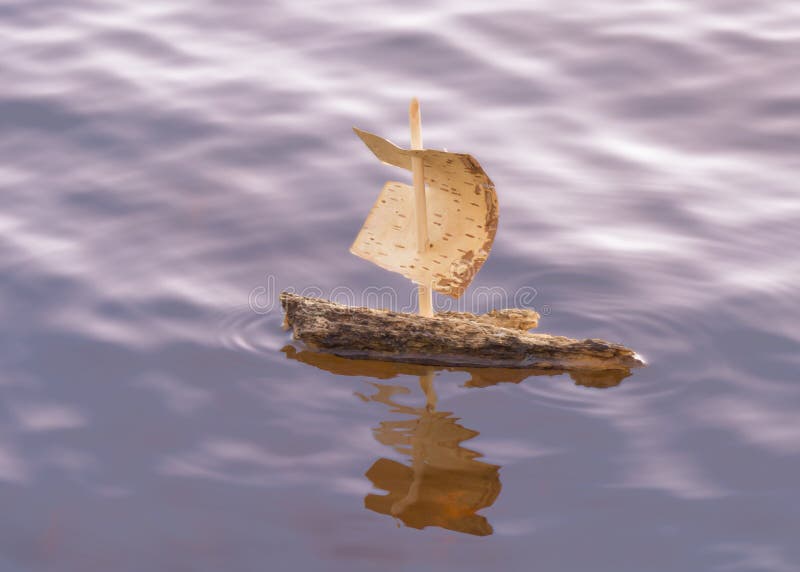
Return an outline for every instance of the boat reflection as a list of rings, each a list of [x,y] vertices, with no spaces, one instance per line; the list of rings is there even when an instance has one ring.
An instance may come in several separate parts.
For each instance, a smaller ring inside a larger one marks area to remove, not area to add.
[[[370,494],[365,497],[365,508],[397,518],[407,526],[419,529],[432,525],[463,533],[485,536],[492,533],[492,528],[485,517],[477,514],[478,511],[493,504],[500,492],[499,466],[479,461],[480,454],[460,445],[480,433],[460,425],[450,412],[436,410],[436,396],[433,384],[434,372],[428,372],[420,377],[420,383],[426,398],[425,406],[415,407],[401,404],[394,400],[397,395],[410,393],[405,386],[373,383],[376,392],[369,396],[359,395],[365,400],[383,403],[388,406],[391,412],[407,415],[407,419],[382,421],[373,431],[376,440],[411,458],[410,466],[387,458],[378,459],[365,474],[376,488],[387,492],[383,495]]]
[[[483,536],[493,534],[492,526],[485,517],[476,513],[495,502],[502,488],[499,476],[500,466],[481,461],[481,454],[461,445],[480,433],[458,423],[452,412],[438,411],[434,380],[435,373],[440,370],[463,371],[471,376],[466,386],[483,387],[505,382],[518,383],[533,375],[556,375],[565,372],[552,370],[538,371],[489,368],[442,368],[420,365],[364,360],[353,360],[287,346],[283,350],[287,357],[338,375],[366,376],[381,380],[391,379],[399,375],[418,375],[424,406],[413,406],[398,402],[397,398],[412,393],[405,385],[369,382],[374,391],[369,395],[355,393],[364,401],[384,404],[392,414],[401,414],[407,418],[382,421],[372,430],[376,441],[411,459],[408,465],[388,458],[377,459],[365,474],[376,489],[383,490],[386,494],[368,494],[364,500],[367,509],[396,518],[406,526],[419,529],[434,526],[462,533]],[[570,373],[577,384],[601,387],[617,386],[629,373],[625,371]]]
[[[623,380],[631,375],[631,369],[589,370],[568,370],[555,368],[541,369],[458,367],[433,366],[396,362],[360,359],[349,359],[327,353],[298,349],[290,344],[281,349],[288,359],[299,361],[323,370],[339,375],[370,377],[378,379],[391,379],[401,375],[413,375],[420,376],[432,371],[462,372],[470,376],[464,385],[468,387],[485,387],[505,383],[519,383],[531,377],[552,376],[568,374],[576,385],[597,388],[609,388],[619,385]]]

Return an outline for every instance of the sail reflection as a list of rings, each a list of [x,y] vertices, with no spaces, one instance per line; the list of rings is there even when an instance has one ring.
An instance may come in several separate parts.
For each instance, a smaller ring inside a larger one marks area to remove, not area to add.
[[[386,404],[391,412],[406,415],[407,419],[382,421],[373,431],[376,440],[411,459],[410,466],[387,458],[378,459],[365,474],[376,488],[387,492],[383,495],[369,494],[365,499],[365,506],[370,510],[397,518],[407,526],[419,529],[432,525],[459,532],[484,536],[492,533],[492,528],[485,517],[477,514],[478,510],[491,506],[500,492],[499,466],[479,461],[480,454],[460,445],[480,434],[459,424],[451,412],[435,410],[436,396],[433,384],[433,371],[420,377],[420,383],[427,399],[423,407],[407,406],[394,401],[397,395],[410,393],[405,386],[372,383],[375,393],[363,399]]]
[[[463,371],[471,375],[466,385],[470,387],[483,387],[500,383],[519,383],[530,376],[562,374],[562,370],[545,370],[539,371],[493,368],[447,368],[403,363],[348,359],[328,354],[299,349],[289,346],[282,348],[287,357],[338,375],[368,376],[380,380],[388,380],[400,375],[419,376],[421,406],[399,403],[398,398],[412,393],[405,385],[369,382],[374,392],[368,395],[356,393],[363,401],[385,404],[391,414],[405,416],[382,421],[373,430],[374,439],[410,460],[406,464],[387,458],[379,458],[364,474],[376,488],[385,494],[368,494],[364,500],[366,509],[395,518],[406,526],[418,529],[434,526],[462,533],[484,536],[492,534],[492,525],[478,511],[492,506],[501,491],[500,466],[481,461],[481,454],[461,445],[480,433],[463,426],[451,412],[437,410],[437,397],[434,385],[435,372],[440,370]],[[596,387],[610,387],[618,384],[631,373],[626,370],[569,372],[576,384]]]

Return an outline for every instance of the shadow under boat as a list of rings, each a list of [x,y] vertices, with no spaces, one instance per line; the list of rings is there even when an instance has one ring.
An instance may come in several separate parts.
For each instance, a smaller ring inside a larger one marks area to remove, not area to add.
[[[590,369],[572,370],[556,368],[538,369],[528,369],[481,367],[433,366],[400,362],[393,362],[365,359],[346,358],[327,353],[298,348],[292,345],[287,345],[281,350],[288,359],[298,361],[325,371],[339,375],[372,377],[378,379],[391,379],[400,375],[423,375],[431,371],[463,372],[469,375],[469,379],[465,382],[465,387],[486,387],[503,383],[519,383],[531,377],[552,376],[568,374],[576,385],[598,388],[610,388],[618,385],[632,373],[629,368],[607,369]]]
[[[441,367],[371,360],[356,360],[303,349],[288,345],[282,350],[288,359],[298,361],[337,375],[362,376],[382,380],[389,380],[401,375],[418,376],[425,405],[413,406],[398,402],[396,397],[410,394],[411,390],[405,385],[374,382],[369,382],[374,394],[355,393],[364,401],[384,404],[392,414],[406,415],[405,419],[382,420],[372,431],[376,440],[410,459],[409,465],[387,458],[380,458],[364,473],[372,485],[386,494],[369,493],[364,500],[365,508],[397,519],[408,527],[419,529],[434,526],[461,533],[482,536],[493,534],[493,529],[487,518],[477,512],[491,506],[499,496],[502,486],[499,474],[501,466],[481,461],[482,454],[461,445],[477,436],[479,432],[461,425],[452,412],[438,411],[434,380],[437,371],[466,372],[470,377],[465,386],[484,387],[502,383],[519,383],[530,377],[568,373],[578,385],[600,388],[614,387],[631,374],[629,370],[612,370],[569,372],[555,369],[527,370],[494,368]]]

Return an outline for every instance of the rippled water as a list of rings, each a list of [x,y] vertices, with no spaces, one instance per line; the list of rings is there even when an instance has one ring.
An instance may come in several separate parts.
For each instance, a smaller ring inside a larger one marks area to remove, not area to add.
[[[791,1],[437,3],[96,1],[1,0],[0,5],[0,397],[0,568],[4,570],[413,570],[793,571],[800,568],[799,288],[800,276],[800,5]],[[398,173],[376,161],[349,129],[355,125],[406,144],[408,99],[422,98],[426,145],[474,154],[497,184],[501,222],[493,253],[472,287],[535,288],[534,308],[548,308],[540,330],[578,337],[600,337],[632,345],[651,365],[619,383],[577,383],[567,375],[510,379],[468,371],[432,370],[327,361],[287,344],[278,307],[249,308],[253,292],[273,295],[282,288],[391,286],[408,296],[410,284],[346,253],[382,183]]]

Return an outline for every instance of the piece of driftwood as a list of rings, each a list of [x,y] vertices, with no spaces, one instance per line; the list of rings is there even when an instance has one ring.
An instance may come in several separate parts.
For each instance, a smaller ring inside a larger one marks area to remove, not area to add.
[[[527,309],[497,309],[487,313],[478,315],[469,313],[447,311],[436,314],[439,317],[463,320],[512,329],[526,331],[537,327],[540,316],[537,312]]]
[[[632,350],[620,345],[597,339],[578,340],[546,334],[533,333],[492,324],[470,315],[454,316],[449,314],[427,317],[384,310],[347,306],[316,298],[310,298],[284,292],[280,298],[285,314],[285,325],[293,331],[294,338],[303,342],[313,349],[325,351],[342,357],[396,361],[432,365],[577,370],[603,370],[629,368],[643,365],[642,361]]]

